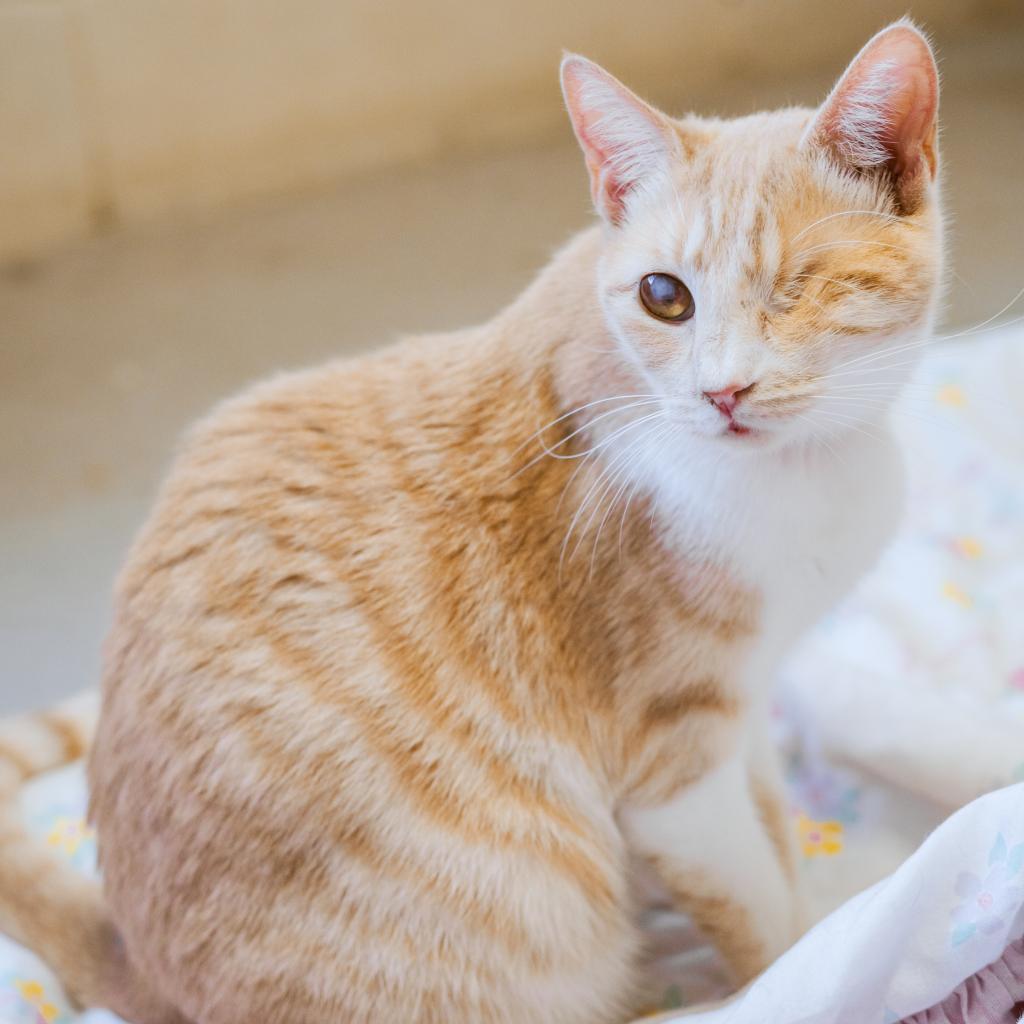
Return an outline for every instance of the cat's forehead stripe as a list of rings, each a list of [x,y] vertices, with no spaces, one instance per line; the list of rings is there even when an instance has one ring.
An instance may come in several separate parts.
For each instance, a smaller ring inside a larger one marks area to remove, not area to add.
[[[688,223],[683,225],[684,232],[683,259],[685,263],[695,264],[705,245],[707,228],[704,210],[697,208]]]
[[[698,273],[715,271],[720,272],[731,266],[746,276],[760,281],[773,279],[780,259],[780,234],[777,216],[771,208],[772,191],[766,182],[764,188],[745,186],[735,183],[734,187],[675,203],[681,222],[677,229],[680,239],[680,262],[685,267],[691,267]]]

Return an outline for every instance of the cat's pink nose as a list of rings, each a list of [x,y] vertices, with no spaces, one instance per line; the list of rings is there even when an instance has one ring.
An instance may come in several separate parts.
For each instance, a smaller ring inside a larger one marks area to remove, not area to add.
[[[731,417],[732,413],[742,396],[750,392],[755,384],[743,384],[735,383],[715,391],[704,391],[703,395],[706,400],[717,407],[724,415]]]

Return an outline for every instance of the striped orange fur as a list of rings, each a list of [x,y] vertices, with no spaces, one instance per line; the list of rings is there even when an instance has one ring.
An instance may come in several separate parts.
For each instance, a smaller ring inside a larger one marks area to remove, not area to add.
[[[382,1022],[612,1024],[642,1003],[641,945],[629,863],[645,860],[719,945],[744,983],[799,935],[802,919],[786,809],[766,724],[771,672],[791,643],[871,562],[891,528],[898,475],[881,414],[896,385],[853,410],[826,412],[856,368],[908,349],[929,331],[941,269],[941,222],[935,190],[934,67],[926,41],[902,22],[872,40],[820,111],[788,110],[730,122],[665,118],[582,57],[565,59],[565,94],[605,223],[573,240],[511,306],[483,327],[410,340],[368,356],[274,379],[223,405],[189,435],[117,583],[115,622],[106,646],[102,711],[88,769],[105,886],[72,894],[96,956],[75,966],[21,835],[0,846],[0,923],[51,958],[83,1001],[98,1001],[143,1024]],[[685,279],[697,303],[692,321],[659,322],[637,302],[637,281],[654,272]],[[745,374],[752,379],[735,419],[707,398]],[[19,775],[35,768],[35,752],[0,737]],[[79,737],[52,718],[66,754]],[[878,442],[845,423],[870,423]]]

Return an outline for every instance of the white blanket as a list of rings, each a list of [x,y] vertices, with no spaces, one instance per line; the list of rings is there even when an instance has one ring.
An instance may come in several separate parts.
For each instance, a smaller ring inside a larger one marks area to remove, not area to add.
[[[893,875],[855,897],[812,930],[753,984],[741,999],[724,1009],[678,1018],[688,1024],[890,1024],[939,1002],[959,983],[1000,957],[1006,946],[1024,933],[1024,784],[1018,784],[977,800],[944,823]]]
[[[904,444],[911,478],[905,527],[880,564],[847,604],[820,628],[791,663],[786,679],[789,706],[828,753],[952,809],[993,788],[1024,779],[1024,331],[1018,326],[935,347],[924,362],[894,419]]]

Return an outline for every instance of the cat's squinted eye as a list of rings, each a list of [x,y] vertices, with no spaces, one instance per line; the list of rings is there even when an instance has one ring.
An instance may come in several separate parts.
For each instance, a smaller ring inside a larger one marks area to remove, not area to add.
[[[695,307],[693,296],[685,284],[674,276],[662,273],[652,273],[645,276],[640,282],[638,291],[640,300],[646,311],[656,318],[667,322],[681,322],[689,319],[694,315]]]

